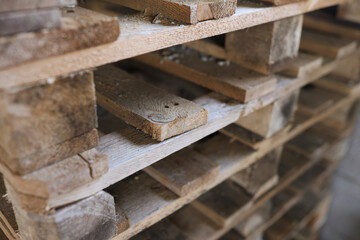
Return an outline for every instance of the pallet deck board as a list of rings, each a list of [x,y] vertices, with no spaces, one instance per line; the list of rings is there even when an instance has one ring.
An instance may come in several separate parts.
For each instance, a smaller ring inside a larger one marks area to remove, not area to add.
[[[126,15],[120,17],[121,25],[121,33],[119,38],[115,42],[101,46],[90,48],[61,55],[34,61],[5,69],[0,69],[0,88],[7,88],[13,86],[27,83],[84,69],[98,66],[157,50],[191,41],[245,28],[314,10],[325,7],[345,2],[348,0],[335,0],[323,1],[307,0],[309,1],[275,7],[271,7],[254,5],[247,3],[243,3],[237,6],[236,12],[232,17],[217,20],[204,22],[191,26],[168,26],[157,24],[152,24],[149,17],[141,17],[137,16],[133,17]],[[79,63],[78,59],[87,59]],[[143,44],[145,39],[148,44]],[[249,21],[244,21],[244,19],[249,19]]]
[[[198,0],[129,0],[106,0],[109,2],[127,7],[140,11],[145,11],[146,14],[157,15],[182,22],[193,24],[206,20],[217,19],[231,16],[235,13],[237,0],[211,0],[206,2]]]
[[[100,105],[129,124],[141,130],[158,141],[163,141],[168,138],[178,135],[203,125],[207,122],[207,110],[195,103],[168,93],[145,82],[112,65],[108,65],[100,68],[94,73],[95,78],[97,101]]]

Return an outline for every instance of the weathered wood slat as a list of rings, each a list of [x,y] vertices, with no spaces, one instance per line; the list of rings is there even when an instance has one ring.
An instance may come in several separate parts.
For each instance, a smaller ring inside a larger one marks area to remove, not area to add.
[[[180,196],[184,196],[196,190],[196,189],[208,184],[216,179],[220,167],[215,163],[195,151],[188,149],[184,149],[161,160],[144,169],[144,171],[175,193]]]
[[[304,29],[302,32],[301,36],[300,49],[304,51],[320,54],[327,57],[334,58],[342,58],[350,54],[355,51],[357,43],[353,40],[342,39],[338,37],[333,36],[324,34],[317,32]]]
[[[100,14],[77,6],[76,8],[62,9],[62,24],[61,28],[43,32],[22,34],[9,37],[0,37],[0,68],[4,68],[27,61],[39,59],[79,50],[115,41],[119,34],[119,23],[117,19]],[[56,74],[44,78],[42,77],[38,78],[37,81],[51,77],[61,75]],[[66,74],[72,71],[68,71],[61,74]],[[53,45],[56,41],[56,47]],[[100,39],[98,36],[102,36]]]
[[[95,67],[164,48],[207,37],[213,36],[250,27],[272,21],[300,14],[336,4],[347,2],[349,0],[335,0],[321,1],[309,0],[305,2],[276,7],[260,6],[255,4],[239,3],[236,12],[233,16],[215,21],[208,21],[189,26],[167,26],[159,24],[152,24],[152,17],[143,17],[124,15],[120,17],[122,33],[118,40],[112,43],[96,47],[73,52],[66,54],[29,62],[21,65],[7,68],[0,71],[0,88],[5,88],[31,82],[80,70]],[[78,61],[82,59],[85,61]]]
[[[152,53],[136,57],[135,59],[149,65],[178,76],[202,86],[225,95],[241,102],[245,103],[265,95],[275,89],[277,80],[274,76],[264,76],[250,71],[232,63],[205,55],[188,48],[177,47],[177,48],[174,47],[157,53]]]
[[[277,70],[279,64],[283,61],[293,58],[297,56],[300,42],[303,15],[293,17],[284,19],[234,32],[226,33],[225,46],[226,51],[231,53],[238,64],[253,70],[266,74],[268,74]]]
[[[193,24],[206,20],[217,19],[231,16],[235,13],[237,0],[211,0],[207,1],[193,0],[105,0],[110,2],[134,9],[140,11],[145,11],[146,14],[157,15],[176,20],[182,22]]]
[[[76,0],[29,0],[25,1],[21,0],[10,0],[12,1],[5,0],[1,0],[0,3],[0,12],[10,12],[14,11],[27,10],[39,8],[59,7],[62,6],[74,5],[76,4]]]
[[[20,87],[5,91],[0,93],[0,129],[2,136],[0,139],[0,152],[1,162],[5,164],[12,172],[19,174],[25,174],[70,156],[87,150],[96,146],[98,142],[98,137],[96,129],[97,125],[95,93],[92,71],[85,71],[57,78],[50,79],[41,83],[37,84]]]
[[[203,125],[207,122],[207,117],[208,113],[206,109],[192,102],[168,93],[147,83],[140,80],[120,69],[111,65],[99,68],[95,73],[95,80],[97,92],[97,100],[100,105],[129,124],[145,132],[158,141],[162,141],[173,136],[175,136]]]

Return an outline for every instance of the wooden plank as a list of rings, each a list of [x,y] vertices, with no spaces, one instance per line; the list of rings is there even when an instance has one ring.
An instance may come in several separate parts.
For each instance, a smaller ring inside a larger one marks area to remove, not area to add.
[[[191,203],[194,207],[210,219],[215,222],[220,226],[226,226],[245,211],[250,208],[252,204],[251,200],[251,196],[243,189],[234,182],[230,180],[226,180],[214,188],[200,196],[200,197]]]
[[[340,77],[332,75],[328,75],[313,82],[314,85],[331,91],[337,92],[341,94],[354,94],[360,91],[360,78],[356,81],[350,81],[347,79]]]
[[[17,202],[19,206],[28,211],[40,213],[48,212],[51,209],[47,209],[47,200],[68,192],[73,190],[73,189],[98,179],[108,171],[108,159],[106,155],[100,153],[94,149],[78,154],[28,174],[22,176],[14,175],[3,165],[0,166],[1,171],[13,189],[13,197]]]
[[[359,41],[360,39],[360,30],[356,26],[340,20],[329,14],[324,13],[320,12],[312,12],[314,13],[309,13],[305,15],[303,25],[308,29],[312,29],[321,32],[338,35],[344,38],[351,39]]]
[[[159,15],[163,17],[173,19],[182,22],[193,24],[206,20],[217,19],[232,16],[235,12],[237,0],[212,0],[204,2],[199,0],[130,0],[105,0],[110,2],[134,9],[140,11],[144,11],[148,14],[155,15]]]
[[[4,92],[0,92],[0,102],[1,106],[0,113],[0,130],[2,134],[0,141],[0,151],[1,161],[14,172],[18,174],[25,174],[70,156],[89,149],[96,146],[98,142],[98,138],[96,129],[97,125],[97,121],[95,104],[95,92],[92,71],[85,71],[54,79],[37,84],[12,89]]]
[[[302,32],[301,38],[300,49],[304,51],[308,51],[308,52],[320,54],[327,57],[334,58],[342,58],[348,55],[353,52],[356,48],[357,43],[353,40],[342,39],[338,37],[304,29]]]
[[[118,20],[77,6],[76,8],[62,9],[62,24],[61,28],[43,32],[22,34],[9,37],[1,37],[0,40],[0,68],[4,68],[27,61],[39,59],[92,47],[102,44],[108,43],[116,40],[119,34],[119,24]],[[60,75],[56,74],[45,78],[39,77],[38,80]],[[66,74],[71,71],[61,73]],[[56,47],[53,46],[56,41]],[[97,37],[101,35],[101,39]]]
[[[145,17],[133,16],[116,13],[115,15],[120,15],[122,33],[118,40],[112,43],[96,47],[57,56],[49,57],[0,70],[0,88],[6,88],[36,81],[80,70],[94,67],[132,57],[164,48],[207,37],[217,35],[250,27],[272,21],[300,14],[340,3],[346,2],[349,0],[333,0],[323,1],[309,0],[305,2],[275,7],[262,6],[241,2],[238,6],[234,15],[228,18],[220,19],[216,21],[206,21],[199,24],[188,26],[179,26],[156,24],[152,24],[153,17]],[[79,59],[86,59],[86,61],[79,61]]]
[[[47,8],[43,9],[39,9],[11,12],[0,13],[0,32],[1,36],[6,36],[24,32],[29,32],[38,31],[44,29],[52,29],[57,28],[61,26],[61,11],[57,8]]]
[[[257,2],[261,2],[268,3],[274,5],[282,5],[294,3],[302,1],[307,1],[305,0],[251,0]]]
[[[338,18],[350,21],[357,23],[360,23],[360,18],[358,14],[360,10],[360,2],[357,0],[356,0],[340,5],[339,9],[338,7],[338,12],[337,14]]]
[[[18,207],[11,197],[12,191],[8,184],[6,186],[11,200],[12,200],[15,212],[16,219],[19,226],[19,231],[22,239],[75,239],[107,240],[116,234],[116,227],[114,201],[112,196],[102,191],[93,196],[62,208],[48,215],[41,215],[29,212]]]
[[[211,161],[197,152],[190,149],[184,149],[171,155],[144,169],[144,171],[175,193],[180,196],[184,196],[202,186],[214,181],[219,171],[219,165]]]
[[[276,67],[280,62],[297,56],[299,48],[303,17],[301,15],[284,19],[268,23],[243,30],[227,33],[225,40],[225,49],[233,54],[236,59],[236,63],[253,70],[266,74],[276,71]]]
[[[162,51],[158,53],[152,53],[136,57],[135,59],[154,67],[183,78],[199,85],[220,93],[244,103],[245,103],[265,95],[275,89],[277,80],[272,76],[264,76],[250,71],[232,63],[205,55],[184,47],[174,47]]]
[[[198,127],[206,123],[208,113],[206,109],[192,102],[168,93],[161,89],[155,87],[138,79],[122,70],[112,65],[108,65],[100,68],[95,73],[95,82],[97,86],[97,100],[100,105],[129,124],[139,129],[148,134],[154,139],[161,141],[188,131]]]
[[[279,147],[265,155],[265,156],[249,167],[233,175],[231,179],[242,187],[256,199],[267,191],[275,185],[277,184],[278,180],[277,172],[278,170],[278,166],[280,159],[282,151],[282,147]]]
[[[302,52],[300,52],[296,58],[292,59],[287,68],[283,71],[280,73],[286,76],[293,77],[303,77],[317,69],[321,66],[323,62],[323,58],[319,56],[307,54]]]
[[[25,1],[19,0],[10,0],[12,1],[5,0],[1,0],[0,3],[0,12],[9,12],[16,11],[33,9],[38,8],[61,7],[59,6],[71,6],[76,4],[76,0],[28,0],[24,2]]]
[[[246,116],[239,118],[236,122],[236,124],[253,132],[265,138],[269,137],[284,128],[293,118],[294,114],[297,104],[298,99],[299,91],[295,91],[282,97],[273,103]]]

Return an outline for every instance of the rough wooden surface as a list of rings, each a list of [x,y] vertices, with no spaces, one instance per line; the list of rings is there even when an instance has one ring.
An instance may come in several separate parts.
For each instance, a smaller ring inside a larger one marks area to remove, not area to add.
[[[242,187],[249,193],[257,197],[261,195],[272,187],[277,184],[277,177],[278,165],[281,157],[282,147],[279,147],[267,154],[265,156],[249,167],[245,169],[234,175],[233,174],[232,180],[234,181]],[[268,181],[273,179],[275,176],[276,180],[271,182],[273,183],[269,186],[263,186],[266,185]]]
[[[313,83],[314,85],[330,91],[333,91],[342,94],[355,94],[359,92],[360,92],[360,78],[356,81],[351,81],[345,78],[337,76],[331,75],[329,75],[319,79]]]
[[[271,72],[271,67],[283,60],[297,56],[299,47],[303,17],[302,15],[294,17],[288,18],[273,22],[238,31],[229,33],[226,36],[225,49],[230,52],[236,53],[237,63],[256,71],[267,74]]]
[[[261,136],[266,138],[271,136],[285,127],[293,118],[294,113],[297,107],[297,103],[298,99],[299,91],[296,91],[292,93],[285,96],[273,103],[250,114],[246,116],[241,117],[237,120],[236,124],[253,132]]]
[[[283,5],[293,3],[304,1],[308,1],[306,0],[250,0],[256,2],[261,2],[268,3],[274,5]]]
[[[56,198],[57,196],[73,190],[75,188],[86,184],[104,175],[108,170],[108,160],[106,155],[100,153],[94,149],[78,154],[28,174],[21,176],[14,175],[4,166],[0,166],[0,169],[7,180],[9,185],[11,185],[13,189],[13,198],[17,201],[19,206],[28,211],[43,213],[50,210],[46,208],[48,198]]]
[[[95,103],[95,92],[92,72],[85,71],[54,79],[50,79],[38,84],[16,88],[6,91],[0,93],[0,130],[2,134],[0,141],[0,151],[1,161],[7,165],[13,172],[20,174],[25,174],[75,154],[89,149],[97,145],[98,138],[96,129],[97,125],[97,121]]]
[[[202,21],[227,17],[232,16],[235,12],[237,0],[210,0],[206,1],[194,0],[105,0],[113,3],[118,4],[140,11],[145,11],[146,14],[157,15],[176,20],[182,22],[193,24]]]
[[[230,180],[227,180],[209,191],[205,193],[195,200],[192,204],[196,208],[210,219],[222,226],[229,224],[235,218],[241,214],[246,210],[251,207],[251,196],[234,182]]]
[[[261,97],[274,90],[276,86],[277,80],[274,76],[264,76],[250,71],[230,62],[212,57],[195,51],[185,47],[174,47],[158,52],[160,53],[152,53],[136,57],[137,60],[172,74],[176,75],[199,85],[220,93],[244,103],[248,102],[254,99]]]
[[[301,37],[300,49],[306,51],[320,54],[327,57],[334,58],[342,58],[352,53],[356,48],[357,43],[354,40],[342,39],[338,37],[324,34],[325,33],[321,33],[304,29],[302,32]]]
[[[358,23],[360,23],[360,18],[359,14],[360,8],[360,3],[358,0],[354,0],[354,1],[340,5],[338,9],[338,14],[337,16],[341,19],[342,19]]]
[[[97,100],[100,105],[129,124],[139,129],[148,134],[153,138],[159,141],[162,141],[173,136],[183,133],[207,123],[207,116],[208,112],[202,107],[192,102],[168,93],[161,89],[155,87],[134,77],[122,70],[114,66],[109,65],[101,68],[95,72],[95,80],[97,92]]]
[[[12,205],[6,196],[6,191],[5,184],[3,178],[4,177],[0,175],[0,226],[0,239],[6,239],[15,240],[19,239],[19,237],[17,233],[18,227],[15,217],[14,212]],[[1,231],[2,233],[4,235],[1,235]]]
[[[346,60],[341,61],[341,62],[338,66],[331,74],[337,76],[348,79],[349,81],[353,81],[355,82],[360,80],[360,55],[355,55],[350,57]]]
[[[76,4],[76,0],[29,0],[25,1],[21,0],[1,0],[0,3],[0,12],[9,12],[14,11],[27,10],[39,8],[59,7],[62,6],[74,5]]]
[[[117,19],[100,14],[77,6],[76,8],[62,9],[61,28],[43,32],[22,34],[9,37],[0,37],[0,69],[31,60],[43,58],[83,49],[111,42],[116,40],[119,34],[119,23]],[[56,41],[56,47],[53,46]],[[100,39],[98,36],[102,36]],[[55,76],[60,74],[55,74]]]
[[[3,36],[11,35],[24,32],[29,32],[38,31],[44,29],[51,29],[60,27],[61,23],[61,11],[56,8],[48,8],[44,9],[40,9],[28,10],[16,12],[12,12],[0,13],[0,35]]]
[[[179,196],[184,196],[204,185],[208,184],[216,179],[220,167],[210,160],[195,151],[188,149],[184,149],[179,151],[144,169],[146,173],[147,173]]]
[[[14,204],[15,215],[19,226],[19,231],[22,239],[57,240],[64,239],[78,239],[101,240],[107,240],[116,234],[116,226],[114,200],[112,196],[102,191],[95,195],[60,209],[48,215],[40,215],[32,213],[22,209]],[[7,188],[11,200],[11,194],[12,191],[7,184]]]
[[[321,66],[323,62],[323,58],[319,56],[308,54],[301,52],[300,52],[296,58],[292,59],[290,64],[289,65],[286,70],[285,70],[280,73],[290,77],[303,77],[317,69]]]
[[[228,18],[219,19],[215,21],[207,21],[197,24],[189,26],[179,26],[156,24],[152,24],[153,17],[133,16],[116,13],[114,15],[120,15],[121,27],[121,34],[117,41],[99,46],[57,56],[48,57],[44,59],[33,61],[16,66],[0,70],[0,88],[6,88],[36,81],[84,69],[100,66],[108,63],[117,61],[168,47],[203,38],[217,35],[250,27],[272,21],[296,15],[337,4],[346,2],[349,0],[330,0],[326,1],[308,0],[309,1],[277,7],[260,6],[256,4],[250,4],[247,2],[239,2],[238,6],[234,15]],[[114,10],[117,8],[109,8]]]

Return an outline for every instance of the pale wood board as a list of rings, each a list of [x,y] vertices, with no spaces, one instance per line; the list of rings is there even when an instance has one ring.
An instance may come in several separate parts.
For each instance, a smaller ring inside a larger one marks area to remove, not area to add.
[[[299,15],[293,17],[287,18],[238,31],[230,32],[225,35],[225,48],[227,55],[230,55],[232,60],[238,64],[247,68],[266,74],[278,71],[282,61],[296,57],[298,53],[302,28],[303,15]]]
[[[308,54],[301,52],[299,52],[298,56],[290,61],[289,67],[280,73],[286,76],[293,77],[303,77],[312,72],[321,66],[323,62],[323,58],[320,56]]]
[[[121,26],[121,34],[117,41],[104,45],[38,60],[0,70],[0,88],[6,88],[31,82],[80,70],[94,67],[117,61],[153,51],[183,43],[250,27],[272,21],[337,4],[347,2],[347,0],[331,0],[325,1],[310,0],[303,2],[275,7],[260,6],[247,3],[243,3],[239,4],[234,15],[230,17],[221,19],[214,21],[207,21],[191,26],[171,26],[151,23],[152,17],[131,17],[127,15],[120,16]]]
[[[304,51],[320,54],[327,57],[334,58],[342,58],[350,54],[355,51],[357,44],[355,40],[342,39],[336,36],[328,35],[318,32],[304,29],[301,36],[300,49]]]
[[[14,173],[21,174],[25,174],[70,156],[94,147],[98,144],[96,111],[95,90],[92,71],[83,71],[42,82],[12,89],[4,92],[0,92],[0,130],[2,134],[0,141],[0,150],[1,162],[7,165]]]
[[[209,0],[205,2],[198,0],[105,0],[110,2],[134,9],[140,11],[145,11],[146,14],[157,15],[182,22],[193,24],[203,21],[207,20],[223,18],[228,17],[234,14],[236,9],[237,0]]]
[[[187,148],[173,154],[155,163],[144,169],[144,171],[175,193],[180,196],[184,196],[204,185],[206,185],[215,180],[218,174],[220,166],[195,151]]]
[[[59,29],[45,30],[46,31],[24,33],[6,37],[0,37],[0,69],[7,69],[11,66],[32,60],[41,59],[57,55],[88,48],[112,42],[116,40],[119,34],[119,23],[117,19],[110,17],[79,7],[62,9],[61,26]],[[61,74],[54,74],[44,78],[54,77]],[[47,63],[45,67],[41,67],[42,69],[50,67]],[[70,71],[60,73],[65,74],[74,71]],[[45,79],[40,77],[35,81]],[[69,64],[67,61],[62,64]],[[56,41],[56,47],[53,46]],[[101,34],[101,38],[97,37]]]
[[[213,93],[207,96],[200,98],[195,101],[207,109],[209,113],[208,123],[196,129],[174,137],[160,143],[155,144],[155,141],[130,127],[126,127],[120,131],[105,135],[100,140],[99,151],[109,156],[109,172],[97,180],[84,186],[77,188],[70,192],[48,200],[47,208],[51,208],[63,205],[91,195],[150,165],[159,160],[189,145],[235,121],[240,117],[269,104],[282,95],[290,92],[326,74],[337,66],[338,60],[329,62],[309,76],[305,78],[293,79],[283,79],[280,82],[276,91],[257,100],[252,101],[247,104],[240,104],[225,97]],[[297,134],[314,123],[318,121],[337,109],[344,104],[353,101],[357,96],[352,96],[335,104],[333,108],[326,111],[309,120],[306,124],[302,125],[289,135],[289,138]],[[275,143],[274,147],[278,146]],[[230,170],[231,173],[235,173]]]
[[[97,102],[106,109],[129,124],[139,129],[148,134],[154,139],[161,141],[188,131],[203,125],[207,122],[207,110],[193,102],[168,93],[145,82],[112,65],[108,65],[102,67],[95,71],[94,75],[97,95]]]
[[[173,47],[156,53],[152,53],[135,57],[136,60],[175,75],[202,86],[225,95],[241,102],[245,103],[265,95],[275,89],[277,80],[274,76],[266,76],[250,71],[232,63],[205,55],[185,47]]]

